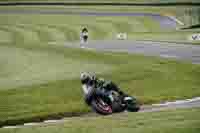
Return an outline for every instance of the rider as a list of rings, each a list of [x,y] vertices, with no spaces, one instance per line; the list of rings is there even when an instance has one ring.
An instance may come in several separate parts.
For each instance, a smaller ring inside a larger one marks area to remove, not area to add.
[[[85,26],[81,31],[81,36],[80,34],[81,40],[83,40],[85,43],[87,41],[88,37],[88,30]]]
[[[124,94],[116,84],[111,81],[105,81],[104,79],[100,78],[98,78],[94,75],[90,74],[86,72],[82,73],[81,72],[81,77],[80,77],[82,85],[83,90],[86,95],[85,97],[86,103],[90,104],[90,96],[91,98],[90,94],[93,94],[90,92],[94,90],[92,89],[96,89],[97,93],[101,94],[101,95],[110,97],[111,100],[112,98],[110,94],[109,96],[109,92],[112,90],[118,92],[123,99],[124,101],[129,100],[129,99],[128,95]]]

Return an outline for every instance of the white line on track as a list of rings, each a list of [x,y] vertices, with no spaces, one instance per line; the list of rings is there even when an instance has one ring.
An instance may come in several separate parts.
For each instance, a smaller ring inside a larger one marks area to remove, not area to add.
[[[25,123],[22,125],[27,126],[39,125],[41,123],[35,123],[37,122],[33,123]]]
[[[157,104],[152,104],[152,106],[162,106],[167,105],[180,104],[185,104],[197,101],[200,101],[200,97],[194,97],[196,98],[182,100],[178,100],[170,102],[166,101],[165,103]]]
[[[166,16],[168,17],[175,21],[176,22],[181,25],[184,25],[184,23],[176,18],[177,17],[171,16]]]
[[[84,47],[86,46],[81,46],[82,49],[90,50],[91,51],[95,51],[95,49],[94,48]]]
[[[18,126],[3,126],[5,127],[1,127],[4,128],[9,129],[10,127],[10,129],[14,128],[18,128]]]
[[[45,123],[57,123],[65,120],[61,119],[59,120],[47,120],[43,122]]]
[[[160,55],[161,57],[168,58],[178,58],[178,56],[174,55],[161,54]]]

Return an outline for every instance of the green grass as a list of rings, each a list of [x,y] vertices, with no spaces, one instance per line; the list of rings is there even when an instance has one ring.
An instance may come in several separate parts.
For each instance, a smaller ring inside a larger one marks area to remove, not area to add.
[[[79,35],[81,27],[85,26],[88,27],[90,34],[90,40],[115,39],[117,32],[126,32],[131,35],[132,33],[133,35],[138,32],[152,32],[152,29],[159,31],[162,31],[162,28],[160,27],[158,22],[149,17],[143,18],[145,17],[132,17],[134,18],[126,17],[85,17],[83,22],[81,16],[61,15],[1,15],[0,17],[2,21],[0,23],[0,31],[9,33],[11,38],[17,34],[22,35],[24,41],[28,41],[34,37],[34,40],[45,41],[45,42],[56,41],[62,42],[69,41],[79,41]],[[128,19],[132,23],[128,23]]]
[[[44,117],[50,114],[56,114],[66,112],[86,112],[90,111],[83,101],[80,86],[79,76],[81,71],[92,71],[97,72],[98,76],[102,76],[107,79],[111,79],[116,82],[126,91],[130,94],[135,96],[139,99],[141,103],[153,103],[167,100],[171,100],[189,98],[200,95],[199,85],[200,87],[200,66],[191,64],[186,62],[184,63],[153,57],[146,57],[139,55],[131,55],[124,53],[98,53],[90,51],[84,51],[77,49],[71,49],[64,46],[66,42],[73,42],[79,40],[79,33],[82,26],[89,27],[90,40],[99,40],[114,39],[117,32],[127,32],[131,39],[146,39],[142,36],[151,36],[155,37],[161,33],[168,35],[167,38],[173,37],[177,41],[173,33],[177,33],[181,40],[186,36],[182,33],[189,34],[193,31],[181,31],[167,30],[158,25],[158,22],[149,17],[95,17],[89,16],[83,19],[81,16],[63,15],[33,15],[19,14],[17,15],[0,15],[0,97],[0,124],[7,120],[26,119],[37,117]],[[160,38],[161,34],[155,40]],[[162,40],[166,39],[164,35]]]
[[[64,133],[68,132],[75,133],[105,133],[109,132],[122,133],[120,132],[127,133],[169,133],[173,132],[178,133],[199,133],[200,129],[199,124],[200,126],[200,108],[195,109],[175,110],[166,111],[162,112],[146,113],[131,113],[102,117],[68,118],[66,121],[61,123],[37,126],[22,127],[14,129],[0,129],[0,133],[33,133],[37,132],[44,133]]]
[[[172,0],[174,1],[170,0],[149,0],[151,1],[143,0],[122,0],[124,1],[120,0],[83,0],[85,1],[79,0],[0,0],[1,1],[7,1],[5,2],[10,1],[10,2],[17,1],[27,1],[25,2],[29,1],[32,2],[30,1],[37,2],[42,2],[40,1],[45,2],[123,2],[121,3],[126,2],[131,2],[135,3],[133,2],[140,3],[144,3],[148,2],[147,3],[151,2],[160,3],[167,3],[167,2],[171,3],[178,2],[176,3],[189,2],[200,2],[197,0]]]
[[[154,57],[145,57],[137,55],[131,55],[123,53],[97,53],[89,51],[84,51],[76,49],[70,49],[65,47],[60,44],[56,45],[40,44],[42,45],[34,44],[21,45],[19,44],[0,44],[1,53],[0,64],[1,69],[0,73],[1,77],[0,103],[1,107],[0,114],[0,121],[3,122],[6,120],[29,118],[38,116],[43,117],[49,114],[53,114],[65,112],[85,112],[89,111],[86,105],[84,104],[80,87],[79,75],[81,71],[92,71],[97,72],[98,76],[102,76],[107,79],[111,79],[115,82],[119,84],[121,88],[128,93],[134,95],[139,99],[141,103],[153,103],[162,101],[195,97],[200,95],[199,87],[200,85],[199,79],[200,75],[200,66],[186,63],[182,63],[171,60],[162,59]]]
[[[34,40],[53,41],[75,41],[79,40],[79,35],[81,27],[86,26],[90,29],[90,40],[98,40],[115,39],[117,33],[122,32],[126,32],[128,35],[128,39],[139,40],[171,41],[174,42],[192,42],[188,38],[191,34],[196,33],[200,33],[200,29],[190,30],[178,30],[183,27],[187,27],[191,25],[198,24],[199,20],[197,16],[199,7],[191,7],[187,6],[181,7],[122,7],[98,7],[94,6],[84,7],[79,7],[75,6],[69,7],[48,6],[46,7],[28,6],[14,7],[10,6],[8,7],[0,7],[0,10],[24,10],[26,13],[26,10],[36,10],[47,11],[51,10],[58,11],[66,11],[83,12],[81,11],[89,12],[93,11],[100,12],[123,12],[146,13],[153,13],[160,14],[164,16],[175,16],[184,23],[184,26],[177,24],[177,28],[170,28],[162,27],[159,22],[151,17],[141,17],[143,16],[135,17],[98,17],[92,16],[84,17],[84,21],[82,16],[62,15],[27,15],[23,14],[13,15],[0,15],[2,22],[0,22],[0,34],[6,30],[13,32],[13,30],[18,33],[23,34],[23,30],[29,34],[27,39],[34,37]],[[6,29],[11,25],[14,27],[12,28]],[[190,13],[194,11],[193,15]]]
[[[36,51],[30,50],[25,50],[22,48],[14,48],[10,46],[0,46],[1,48],[0,53],[1,65],[2,63],[0,75],[2,76],[1,81],[0,79],[1,89],[12,88],[14,88],[20,86],[28,86],[26,85],[45,83],[49,81],[59,80],[77,77],[79,76],[80,71],[79,71],[81,68],[85,70],[98,71],[100,67],[101,68],[103,67],[105,68],[101,70],[103,71],[107,71],[110,69],[109,65],[98,64],[98,63],[92,61],[84,65],[85,62],[80,60],[73,60],[73,58],[66,58],[62,55],[54,53],[48,54],[50,53],[46,51],[34,50]],[[14,65],[15,69],[12,69]],[[59,74],[59,77],[55,76]],[[64,68],[69,68],[67,69],[62,69]],[[53,62],[50,61],[52,60]]]
[[[150,17],[144,17],[140,16],[134,17],[125,17],[127,16],[121,17],[100,17],[90,16],[84,17],[84,21],[82,16],[62,15],[25,15],[27,14],[22,15],[0,15],[1,22],[0,23],[0,38],[1,42],[16,42],[15,39],[20,37],[21,42],[26,43],[49,42],[53,42],[78,41],[81,27],[85,26],[89,28],[90,40],[105,40],[116,39],[117,33],[124,32],[128,34],[128,39],[133,40],[149,40],[162,41],[185,42],[191,42],[187,37],[194,33],[199,33],[200,31],[199,29],[191,30],[186,30],[184,31],[171,28],[162,27],[159,22]]]

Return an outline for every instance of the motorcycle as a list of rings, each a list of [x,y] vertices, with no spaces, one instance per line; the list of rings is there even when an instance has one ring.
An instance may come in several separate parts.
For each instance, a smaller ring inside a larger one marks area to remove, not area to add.
[[[80,38],[82,43],[86,43],[88,40],[88,33],[86,32],[85,34],[85,32],[81,34]]]
[[[98,93],[97,89],[92,88],[90,92],[85,93],[85,101],[96,113],[104,115],[108,115],[114,113],[122,112],[126,111],[131,112],[135,112],[139,111],[140,107],[140,106],[136,98],[130,96],[126,97],[125,98],[121,96],[118,92],[114,91],[109,91],[105,92],[108,94],[104,95],[102,94],[104,93]]]

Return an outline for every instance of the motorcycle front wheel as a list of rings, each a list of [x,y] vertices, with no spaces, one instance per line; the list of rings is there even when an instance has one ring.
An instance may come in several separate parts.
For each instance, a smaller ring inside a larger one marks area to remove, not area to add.
[[[112,112],[112,107],[106,103],[99,97],[98,97],[94,99],[93,99],[91,103],[91,106],[95,112],[103,115],[107,115],[112,114],[113,110]]]

